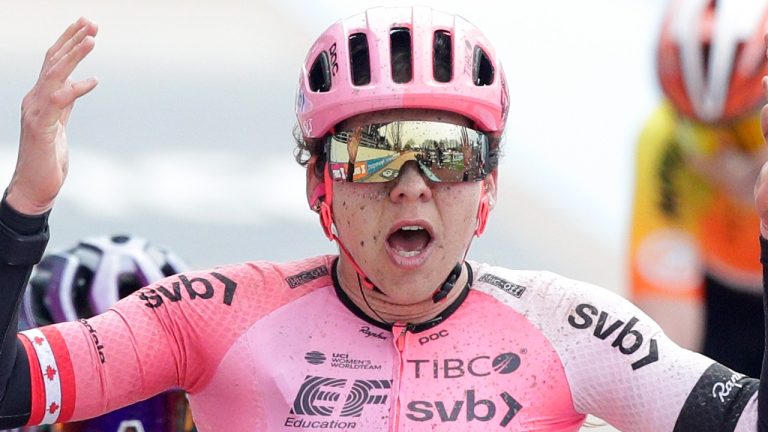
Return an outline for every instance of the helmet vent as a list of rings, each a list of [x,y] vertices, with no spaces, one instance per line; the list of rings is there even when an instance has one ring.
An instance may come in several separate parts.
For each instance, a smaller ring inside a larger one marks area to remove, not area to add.
[[[94,271],[90,268],[82,265],[77,267],[75,272],[72,290],[73,294],[73,298],[72,299],[77,316],[83,318],[89,318],[96,315],[90,305],[89,296],[94,275]]]
[[[369,47],[367,37],[364,33],[353,33],[349,37],[350,66],[353,85],[360,86],[369,84],[371,79]]]
[[[439,30],[434,33],[433,52],[433,76],[436,81],[445,83],[451,81],[452,77],[452,43],[451,34],[447,31]]]
[[[35,268],[35,271],[29,283],[29,287],[31,299],[31,310],[32,318],[36,321],[27,323],[34,327],[48,325],[55,322],[49,310],[50,306],[46,291],[52,281],[52,274],[50,270],[44,267],[42,263]]]
[[[486,52],[481,48],[476,46],[474,51],[473,68],[473,81],[476,86],[484,86],[491,85],[494,80],[494,68]]]
[[[161,270],[164,276],[167,277],[175,275],[178,271],[174,269],[170,263],[167,262],[162,265]]]
[[[315,60],[312,65],[309,72],[309,87],[314,92],[328,92],[331,87],[331,73],[330,64],[327,52],[323,51]]]
[[[118,292],[118,298],[123,298],[128,296],[143,287],[144,285],[136,273],[124,272],[126,273],[121,273],[117,276]]]
[[[89,318],[97,314],[92,309],[89,298],[91,293],[93,279],[98,268],[102,257],[102,252],[96,248],[90,245],[81,243],[79,246],[69,251],[80,261],[74,275],[72,290],[72,299],[77,316],[81,318]]]
[[[395,83],[406,83],[411,81],[413,76],[412,57],[412,45],[410,29],[401,27],[391,28],[390,35],[391,69],[392,73],[392,78]]]

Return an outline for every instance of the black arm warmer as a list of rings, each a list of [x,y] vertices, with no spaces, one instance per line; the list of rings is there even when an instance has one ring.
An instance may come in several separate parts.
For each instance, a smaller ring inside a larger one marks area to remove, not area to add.
[[[761,261],[763,268],[763,301],[764,309],[765,335],[764,350],[758,397],[758,432],[768,432],[768,240],[760,236],[761,252]]]
[[[16,336],[18,328],[18,309],[36,257],[40,256],[47,240],[48,234],[47,221],[48,213],[38,216],[26,216],[17,212],[6,203],[5,195],[0,203],[0,227],[3,231],[0,241],[0,279],[0,428],[8,428],[22,426],[28,421],[31,403],[31,387],[28,361],[24,350]]]

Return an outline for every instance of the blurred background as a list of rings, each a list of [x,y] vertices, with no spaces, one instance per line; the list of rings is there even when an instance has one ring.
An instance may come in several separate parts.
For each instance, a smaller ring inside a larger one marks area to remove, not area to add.
[[[336,251],[319,228],[316,215],[306,209],[303,170],[292,160],[293,99],[302,59],[314,38],[335,20],[374,6],[399,2],[281,0],[194,2],[177,0],[117,2],[32,0],[23,2],[0,1],[0,183],[7,184],[13,171],[19,132],[19,106],[24,95],[34,83],[46,50],[69,23],[84,14],[101,24],[96,49],[74,74],[77,79],[97,75],[100,86],[77,105],[70,123],[71,172],[51,218],[52,236],[49,250],[66,247],[85,235],[129,232],[172,247],[196,268],[254,259],[283,260]],[[654,44],[665,2],[660,0],[510,1],[506,2],[441,0],[419,2],[459,13],[483,29],[494,43],[508,75],[511,105],[505,152],[500,173],[500,196],[486,235],[475,241],[470,257],[516,268],[547,269],[625,293],[624,247],[630,203],[633,145],[642,124],[656,105],[660,94],[654,74]]]
[[[303,58],[314,38],[336,19],[357,13],[370,6],[404,3],[366,0],[323,2],[303,0],[136,1],[126,2],[70,0],[66,2],[36,0],[0,2],[0,183],[7,184],[13,171],[19,132],[19,106],[24,95],[34,83],[46,50],[69,24],[84,14],[101,24],[95,50],[76,72],[74,78],[99,77],[99,87],[76,105],[69,127],[71,172],[51,219],[52,235],[49,251],[69,246],[84,235],[133,233],[171,247],[195,268],[248,260],[290,260],[337,250],[323,235],[315,214],[308,210],[304,190],[304,172],[292,159],[293,93]],[[546,269],[626,293],[625,251],[632,184],[634,143],[643,123],[658,104],[660,93],[654,73],[654,47],[665,1],[645,0],[434,1],[417,2],[460,14],[483,29],[495,45],[507,73],[511,104],[505,150],[500,171],[500,196],[485,235],[474,242],[471,258],[515,268]]]

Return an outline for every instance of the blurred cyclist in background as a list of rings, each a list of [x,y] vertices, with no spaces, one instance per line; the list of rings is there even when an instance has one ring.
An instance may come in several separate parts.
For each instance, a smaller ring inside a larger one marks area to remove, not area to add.
[[[760,0],[680,0],[672,3],[665,18],[658,47],[658,74],[666,99],[646,124],[638,144],[631,240],[631,288],[634,300],[662,326],[672,339],[689,348],[698,350],[728,366],[752,376],[758,376],[762,360],[763,320],[758,238],[760,222],[753,205],[753,187],[760,168],[766,158],[760,127],[759,112],[763,99],[761,80],[768,70],[763,39],[767,26],[768,1]]]
[[[85,324],[85,319],[105,312],[120,299],[149,284],[171,275],[187,270],[186,264],[170,251],[152,244],[140,237],[117,235],[86,238],[70,249],[46,255],[34,271],[24,296],[20,316],[20,328],[27,329],[62,322],[79,320]],[[190,432],[195,430],[184,391],[169,391],[159,395],[90,420],[22,429],[22,431],[81,432]]]

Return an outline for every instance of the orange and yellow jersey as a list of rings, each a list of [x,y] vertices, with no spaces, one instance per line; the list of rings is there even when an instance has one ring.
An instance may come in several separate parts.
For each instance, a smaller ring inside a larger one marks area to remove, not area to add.
[[[634,200],[631,227],[630,262],[632,295],[637,300],[656,298],[673,300],[701,298],[705,273],[729,286],[759,292],[761,284],[761,268],[759,260],[759,218],[751,205],[731,197],[723,189],[694,170],[687,161],[685,144],[680,141],[681,124],[675,111],[667,102],[656,110],[641,133],[637,151]]]

